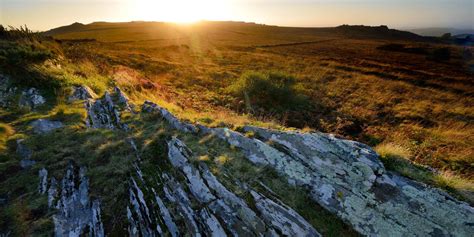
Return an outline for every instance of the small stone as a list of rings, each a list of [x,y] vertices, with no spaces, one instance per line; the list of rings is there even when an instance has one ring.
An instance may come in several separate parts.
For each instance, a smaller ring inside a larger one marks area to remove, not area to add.
[[[61,128],[64,126],[62,122],[57,121],[53,121],[45,119],[39,119],[29,124],[33,127],[33,131],[37,134],[42,134],[47,133],[53,130]]]
[[[22,159],[30,159],[32,155],[32,153],[30,149],[26,146],[22,143],[24,143],[24,139],[19,139],[15,142],[17,143],[16,152]]]
[[[22,107],[28,107],[32,109],[34,109],[41,105],[43,105],[46,101],[44,97],[40,95],[39,91],[35,88],[30,88],[30,89],[23,91],[19,101],[19,106]]]

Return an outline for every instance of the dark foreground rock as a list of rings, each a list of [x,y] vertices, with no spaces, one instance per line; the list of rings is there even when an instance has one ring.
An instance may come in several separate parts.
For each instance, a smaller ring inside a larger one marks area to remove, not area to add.
[[[283,132],[254,127],[245,127],[243,132],[255,134],[255,138],[249,138],[238,132],[225,128],[209,128],[202,126],[198,126],[200,134],[211,134],[240,149],[250,161],[256,165],[271,167],[287,179],[290,184],[296,185],[306,188],[311,195],[312,199],[331,212],[337,215],[361,234],[369,236],[470,236],[474,231],[474,208],[463,202],[457,200],[441,190],[411,180],[387,171],[381,163],[377,154],[369,147],[363,144],[353,141],[339,139],[329,134],[317,133]],[[163,116],[171,125],[178,124],[182,127],[187,125],[172,118]],[[154,107],[148,103],[147,107]],[[160,111],[161,115],[167,112]]]

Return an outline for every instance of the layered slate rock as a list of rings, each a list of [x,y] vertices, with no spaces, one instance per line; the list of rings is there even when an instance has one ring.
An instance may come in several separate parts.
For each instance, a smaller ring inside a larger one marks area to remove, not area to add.
[[[84,86],[77,86],[73,87],[73,91],[71,95],[68,97],[68,101],[71,102],[77,101],[80,100],[85,100],[97,98],[97,96],[94,92],[93,90],[88,87],[83,85]]]
[[[137,163],[136,174],[131,178],[130,197],[130,204],[127,208],[127,215],[130,223],[129,232],[131,236],[180,236],[184,235],[199,236],[274,236],[280,235],[293,236],[320,236],[318,232],[305,220],[293,210],[279,201],[267,198],[253,190],[249,190],[257,197],[254,201],[262,208],[261,214],[251,209],[243,199],[232,192],[219,182],[217,178],[211,173],[205,164],[192,164],[189,160],[193,153],[178,138],[173,138],[167,142],[168,150],[168,160],[175,171],[159,171],[161,174],[157,183],[146,182]]]
[[[89,198],[89,183],[88,179],[85,175],[86,171],[85,168],[80,168],[78,176],[74,164],[70,164],[67,169],[64,177],[59,184],[53,176],[48,183],[48,171],[44,168],[39,171],[40,184],[39,185],[39,194],[48,194],[48,207],[57,209],[57,213],[53,216],[55,236],[64,236],[77,237],[85,235],[99,237],[104,236],[104,230],[101,218],[100,202],[97,200],[91,201]]]
[[[86,126],[93,128],[119,129],[125,130],[129,129],[127,125],[121,122],[120,113],[124,108],[120,106],[114,102],[114,98],[120,100],[124,98],[119,95],[116,90],[112,95],[108,92],[106,92],[103,98],[94,101],[90,99],[85,102],[85,106],[87,111],[87,117]]]
[[[19,106],[22,107],[27,107],[33,109],[37,108],[38,106],[43,105],[46,101],[46,99],[40,94],[38,89],[34,88],[30,88],[24,91],[23,91],[19,100]]]
[[[307,189],[313,200],[351,225],[357,231],[363,235],[372,236],[470,236],[474,231],[474,208],[463,202],[458,201],[443,191],[406,178],[386,170],[376,153],[369,147],[363,144],[353,141],[338,139],[332,135],[319,133],[283,132],[254,127],[244,127],[243,132],[255,134],[255,138],[249,138],[238,132],[225,128],[209,128],[198,125],[198,129],[201,134],[212,134],[217,137],[240,149],[249,160],[256,165],[271,167],[288,180],[290,184],[301,186]],[[162,117],[174,127],[182,127],[188,125],[175,119]],[[148,101],[144,108],[155,107]],[[262,214],[263,207],[272,205],[270,203],[260,206]],[[257,200],[260,196],[253,195]],[[181,130],[185,132],[193,132],[188,130]],[[273,220],[264,218],[267,222]],[[278,221],[273,224],[278,227]],[[161,113],[167,115],[167,111]]]
[[[56,129],[58,129],[64,127],[64,125],[62,122],[58,121],[54,121],[46,119],[40,119],[33,121],[30,125],[33,129],[33,131],[37,134],[42,134],[50,132]]]

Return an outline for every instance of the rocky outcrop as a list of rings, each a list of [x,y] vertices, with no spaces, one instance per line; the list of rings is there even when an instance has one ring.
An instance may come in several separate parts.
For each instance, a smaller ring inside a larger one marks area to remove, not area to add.
[[[89,184],[88,179],[85,175],[86,171],[85,168],[80,168],[78,177],[75,168],[71,163],[67,169],[64,177],[59,185],[54,177],[50,179],[49,186],[47,179],[48,173],[45,167],[39,171],[40,182],[39,189],[39,194],[48,194],[48,207],[57,209],[57,213],[53,215],[54,227],[55,236],[66,236],[77,237],[85,235],[99,237],[104,236],[104,230],[101,218],[100,202],[98,200],[90,201],[89,196]]]
[[[75,86],[74,88],[73,86],[73,91],[71,95],[68,98],[68,102],[72,102],[80,100],[85,100],[97,98],[97,96],[94,92],[93,90],[86,86]]]
[[[53,121],[45,119],[40,119],[33,121],[30,125],[33,129],[33,131],[37,134],[42,134],[50,132],[56,129],[58,129],[64,127],[63,123],[59,121]]]
[[[146,112],[150,113],[153,112],[157,113],[175,129],[182,132],[188,132],[195,133],[198,131],[196,127],[194,125],[183,122],[182,122],[167,110],[150,101],[145,101],[142,107],[142,112]]]
[[[289,236],[319,236],[318,232],[307,222],[293,210],[279,201],[274,201],[252,190],[257,206],[262,207],[261,216],[252,210],[242,198],[230,191],[223,185],[218,180],[209,170],[205,164],[200,164],[196,166],[189,161],[192,153],[183,142],[176,138],[172,138],[168,143],[168,159],[172,166],[178,173],[162,172],[159,184],[151,184],[144,181],[141,170],[136,166],[136,176],[139,182],[131,177],[130,200],[130,205],[127,209],[130,224],[129,231],[131,236],[150,236],[163,235],[180,236],[180,233],[195,236],[260,236],[264,235],[277,236],[279,232]],[[181,222],[183,226],[178,228],[177,220]],[[154,186],[160,189],[155,190]],[[146,197],[151,195],[153,198]]]
[[[469,236],[474,230],[474,209],[466,204],[458,201],[442,191],[410,180],[386,171],[383,165],[378,159],[378,155],[366,145],[352,141],[338,139],[331,135],[318,133],[282,132],[253,127],[245,127],[243,131],[254,133],[257,138],[248,138],[237,132],[222,128],[210,129],[203,129],[203,132],[211,133],[233,145],[242,149],[247,158],[255,164],[268,166],[272,167],[282,175],[287,178],[290,183],[308,188],[313,199],[328,210],[336,214],[349,223],[359,232],[364,235],[417,236]]]
[[[21,107],[25,107],[29,108],[34,109],[41,105],[43,105],[46,101],[45,99],[39,92],[36,88],[30,88],[22,92],[19,102],[19,106]]]
[[[142,107],[143,112],[159,114],[181,136],[201,138],[213,136],[226,142],[236,148],[254,165],[273,169],[291,184],[305,188],[312,199],[324,208],[338,216],[362,235],[369,236],[470,236],[474,231],[474,209],[465,203],[458,201],[442,191],[408,179],[387,171],[371,148],[361,143],[340,139],[328,134],[279,131],[247,126],[239,132],[224,128],[211,128],[191,125],[179,120],[165,109],[147,101]],[[136,157],[132,163],[134,172],[130,175],[128,191],[128,206],[122,207],[128,222],[128,232],[130,236],[319,236],[318,232],[305,218],[283,202],[269,188],[262,184],[263,189],[248,185],[237,177],[224,174],[216,176],[205,163],[196,160],[192,150],[180,139],[173,137],[165,140],[159,150],[167,158],[153,161],[143,160],[140,151],[132,138],[127,140]],[[105,232],[101,221],[99,201],[89,201],[89,187],[84,168],[77,168],[70,164],[62,181],[58,181],[53,177],[49,178],[46,168],[39,171],[39,193],[48,195],[48,205],[59,211],[53,216],[56,236],[78,236],[87,233],[94,236],[104,236]],[[120,113],[128,108],[120,98],[126,98],[121,91],[116,90],[113,94],[106,93],[103,98],[95,101],[88,99],[88,126],[100,128],[127,129],[120,120]]]
[[[127,125],[121,122],[120,113],[122,108],[114,102],[114,97],[119,100],[124,98],[119,95],[116,91],[112,96],[109,92],[106,92],[103,98],[94,101],[90,99],[85,102],[85,106],[87,111],[87,115],[86,126],[93,128],[119,129],[127,130],[128,129]]]
[[[255,138],[250,138],[238,132],[225,128],[209,128],[197,125],[200,134],[211,134],[240,149],[249,160],[256,165],[271,167],[288,180],[290,184],[301,186],[307,189],[313,200],[351,225],[357,231],[363,235],[374,236],[470,236],[474,231],[474,208],[465,203],[458,201],[443,191],[405,178],[386,170],[376,154],[370,147],[357,142],[339,139],[332,135],[320,133],[285,132],[253,127],[244,127],[242,132],[254,134]],[[191,167],[184,171],[189,183],[194,183],[196,191],[205,198],[207,192],[203,192],[202,185],[193,180],[200,180]],[[193,126],[180,122],[176,125],[176,119],[165,119],[174,127]],[[280,226],[282,219],[263,218],[266,222],[271,221],[275,227]],[[265,203],[258,207],[262,214],[266,207],[272,206],[272,203]],[[156,106],[147,101],[143,108],[147,111]],[[182,163],[179,158],[175,160],[175,166]],[[255,200],[261,197],[252,193]],[[167,114],[161,107],[160,114]]]

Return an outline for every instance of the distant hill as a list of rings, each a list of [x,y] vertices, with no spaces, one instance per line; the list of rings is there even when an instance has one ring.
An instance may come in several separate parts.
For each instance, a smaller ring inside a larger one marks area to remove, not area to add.
[[[171,23],[157,22],[136,22],[109,23],[107,22],[96,22],[86,25],[77,23],[52,29],[43,33],[50,36],[54,36],[59,39],[94,39],[111,42],[145,40],[167,39],[185,37],[190,33],[198,33],[208,36],[212,35],[222,39],[248,39],[257,37],[260,39],[270,38],[271,39],[281,39],[282,43],[313,41],[322,37],[339,38],[373,39],[404,40],[429,40],[429,39],[410,32],[392,29],[384,26],[343,25],[336,27],[322,27],[318,28],[300,27],[283,27],[244,22],[222,21],[204,21],[196,24],[191,27],[184,26]]]
[[[52,36],[66,33],[79,31],[88,27],[85,25],[81,23],[75,22],[73,24],[56,28],[52,29],[48,31],[44,32],[45,35]]]
[[[466,29],[448,28],[420,28],[416,29],[412,29],[408,30],[408,31],[424,36],[433,36],[437,37],[441,36],[446,33],[450,33],[453,35],[472,34],[474,34],[474,29]]]
[[[337,30],[348,36],[358,38],[362,37],[363,38],[373,38],[396,39],[409,39],[418,40],[424,38],[419,35],[411,32],[398,30],[394,29],[390,29],[384,25],[378,26],[372,27],[374,26],[352,25],[344,25],[336,27]]]

